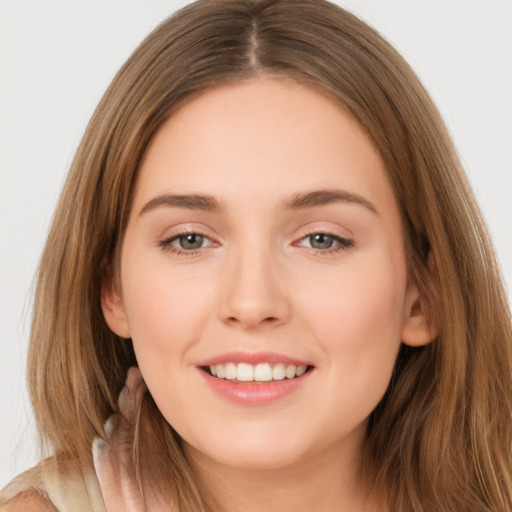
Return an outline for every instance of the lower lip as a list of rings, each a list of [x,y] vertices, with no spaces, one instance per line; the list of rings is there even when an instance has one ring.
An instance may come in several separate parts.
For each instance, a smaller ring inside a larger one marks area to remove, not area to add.
[[[208,384],[213,391],[223,397],[240,404],[255,406],[268,404],[293,393],[307,381],[312,371],[308,371],[301,376],[291,379],[286,379],[275,381],[256,383],[234,382],[224,379],[217,378],[200,369],[199,370]]]

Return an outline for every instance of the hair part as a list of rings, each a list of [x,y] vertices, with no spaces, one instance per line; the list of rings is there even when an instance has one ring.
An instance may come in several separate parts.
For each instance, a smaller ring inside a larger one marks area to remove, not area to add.
[[[62,460],[90,463],[90,446],[95,435],[105,438],[104,422],[111,413],[118,412],[117,399],[129,366],[137,364],[131,343],[112,334],[103,318],[99,296],[106,280],[114,278],[137,179],[138,167],[147,145],[163,122],[185,103],[207,89],[264,75],[293,80],[322,91],[336,99],[358,121],[381,154],[402,213],[409,275],[420,289],[425,307],[440,334],[427,347],[413,348],[402,345],[389,389],[370,419],[360,473],[395,511],[473,510],[504,512],[512,507],[512,369],[510,312],[488,233],[444,125],[432,101],[409,66],[381,36],[350,13],[323,0],[202,0],[185,7],[155,29],[121,68],[96,109],[73,162],[59,202],[40,265],[29,354],[29,388],[42,438]],[[214,510],[215,506],[182,453],[180,440],[147,393],[139,415],[134,457],[142,491],[163,482],[174,482],[172,493],[182,512]]]

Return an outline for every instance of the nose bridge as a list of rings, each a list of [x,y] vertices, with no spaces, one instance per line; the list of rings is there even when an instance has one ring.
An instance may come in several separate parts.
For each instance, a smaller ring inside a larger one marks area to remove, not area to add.
[[[249,328],[264,324],[280,324],[287,320],[289,313],[289,305],[283,284],[284,275],[279,270],[279,262],[274,250],[269,244],[253,243],[255,239],[237,248],[233,248],[226,264],[225,284],[220,311],[221,320]]]

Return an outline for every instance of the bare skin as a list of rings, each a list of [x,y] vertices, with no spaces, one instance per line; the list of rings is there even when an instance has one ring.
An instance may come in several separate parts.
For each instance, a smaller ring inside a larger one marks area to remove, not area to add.
[[[1,509],[5,512],[55,512],[56,510],[53,506],[36,491],[26,491],[28,492],[21,493],[13,499]]]

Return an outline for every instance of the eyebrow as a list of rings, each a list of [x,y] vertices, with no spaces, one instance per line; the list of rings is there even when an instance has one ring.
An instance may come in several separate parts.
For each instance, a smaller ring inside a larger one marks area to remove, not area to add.
[[[156,197],[149,201],[140,211],[139,216],[141,216],[150,211],[163,206],[171,207],[184,208],[194,210],[198,210],[210,212],[220,211],[221,207],[219,201],[212,196],[208,195],[190,194],[192,195],[182,195],[164,194]]]
[[[350,192],[336,189],[325,189],[301,193],[294,194],[282,203],[285,209],[292,210],[299,210],[318,207],[338,202],[358,204],[365,207],[373,213],[378,214],[376,208],[367,200],[361,196]],[[163,206],[181,208],[211,212],[217,212],[222,210],[221,204],[215,197],[210,195],[194,194],[178,195],[172,194],[162,194],[149,201],[140,211],[139,217],[153,210]]]
[[[311,208],[317,207],[339,202],[350,203],[354,203],[365,207],[374,213],[378,215],[377,209],[373,205],[373,204],[361,196],[350,192],[336,189],[327,189],[321,190],[295,194],[284,202],[285,208],[295,210]]]

